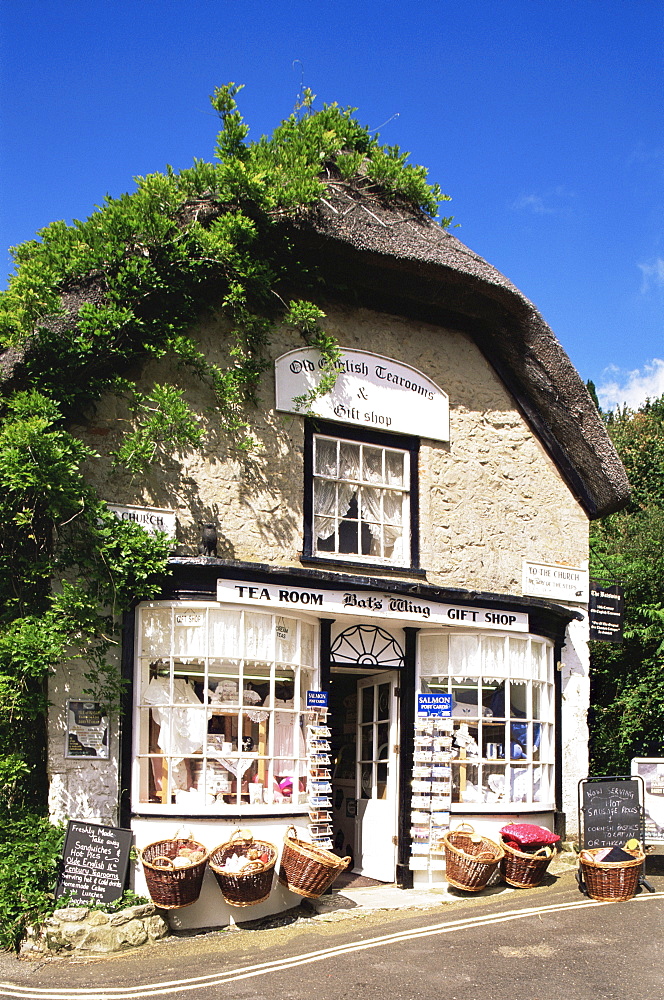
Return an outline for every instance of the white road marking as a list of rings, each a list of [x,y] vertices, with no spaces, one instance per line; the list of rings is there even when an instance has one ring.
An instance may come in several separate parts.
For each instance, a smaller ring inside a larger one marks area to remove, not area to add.
[[[163,997],[181,992],[224,985],[345,955],[401,942],[517,920],[548,913],[608,906],[613,904],[588,900],[578,900],[569,902],[526,908],[479,918],[470,917],[398,932],[369,939],[301,954],[293,957],[194,978],[146,984],[136,987],[116,987],[76,988],[68,990],[26,987],[0,982],[0,987],[4,990],[3,999],[20,1000],[137,1000]],[[638,895],[632,902],[664,898],[664,892]]]

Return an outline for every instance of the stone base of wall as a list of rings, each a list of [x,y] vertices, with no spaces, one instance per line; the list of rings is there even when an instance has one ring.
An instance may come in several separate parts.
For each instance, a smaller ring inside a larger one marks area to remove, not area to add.
[[[169,934],[169,927],[152,903],[127,908],[111,914],[82,907],[68,907],[55,910],[40,928],[29,928],[21,948],[21,957],[38,957],[51,953],[65,954],[73,952],[100,954],[121,951],[163,938]]]

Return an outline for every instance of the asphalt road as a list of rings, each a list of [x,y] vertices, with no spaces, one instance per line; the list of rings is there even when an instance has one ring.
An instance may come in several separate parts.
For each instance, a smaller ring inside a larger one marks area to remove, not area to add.
[[[552,884],[541,888],[462,898],[427,911],[386,911],[300,920],[270,928],[248,929],[171,939],[116,956],[93,959],[57,959],[23,962],[6,955],[0,958],[0,997],[4,1000],[131,1000],[135,998],[214,1000],[407,1000],[664,1000],[664,875],[648,876],[657,893],[641,892],[628,903],[597,904],[580,895],[570,872]]]

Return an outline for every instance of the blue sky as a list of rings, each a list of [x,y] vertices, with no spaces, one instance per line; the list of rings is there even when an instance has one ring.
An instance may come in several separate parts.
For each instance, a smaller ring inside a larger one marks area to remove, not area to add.
[[[3,96],[0,123],[0,240],[3,287],[12,264],[5,249],[28,238],[53,219],[85,218],[104,197],[133,189],[132,177],[212,156],[218,122],[207,100],[214,87],[232,80],[246,85],[239,102],[254,139],[269,131],[292,111],[302,82],[318,95],[317,104],[334,101],[358,108],[357,116],[388,143],[401,145],[453,199],[442,211],[455,216],[455,235],[507,275],[539,308],[583,376],[597,383],[604,406],[664,394],[664,5],[660,0],[435,0],[426,4],[401,0],[45,0],[2,0],[0,7],[0,84]]]

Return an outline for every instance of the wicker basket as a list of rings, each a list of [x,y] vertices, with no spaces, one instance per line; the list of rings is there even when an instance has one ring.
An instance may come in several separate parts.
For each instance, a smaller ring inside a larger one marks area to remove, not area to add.
[[[285,835],[278,880],[296,894],[309,898],[318,898],[330,887],[338,875],[347,868],[351,861],[350,857],[341,858],[328,851],[313,844],[298,839],[297,830],[292,825]]]
[[[198,900],[208,858],[207,849],[201,844],[189,839],[175,839],[151,843],[140,851],[146,882],[150,896],[155,905],[162,909],[175,909],[187,906]],[[184,868],[174,868],[173,861],[183,848],[204,852],[205,858]]]
[[[630,861],[607,862],[595,861],[595,856],[602,848],[583,850],[584,857],[579,858],[583,882],[587,893],[593,899],[605,902],[630,900],[635,894],[645,856],[641,850],[626,852],[634,855],[634,860]]]
[[[278,851],[275,846],[268,842],[254,839],[251,831],[238,829],[231,836],[229,840],[210,852],[209,863],[225,901],[232,906],[243,907],[260,903],[267,899],[271,890]],[[253,849],[264,855],[268,855],[268,861],[249,860],[239,872],[229,872],[224,870],[225,861],[234,854],[244,854]]]
[[[472,892],[479,891],[484,888],[504,856],[504,851],[501,845],[483,836],[475,835],[474,828],[469,824],[463,823],[454,830],[450,830],[443,838],[446,862],[446,881],[456,888]]]
[[[522,852],[504,843],[502,845],[505,855],[500,863],[501,875],[504,881],[511,886],[527,888],[538,886],[542,882],[554,853],[553,849],[544,847],[533,853]]]

